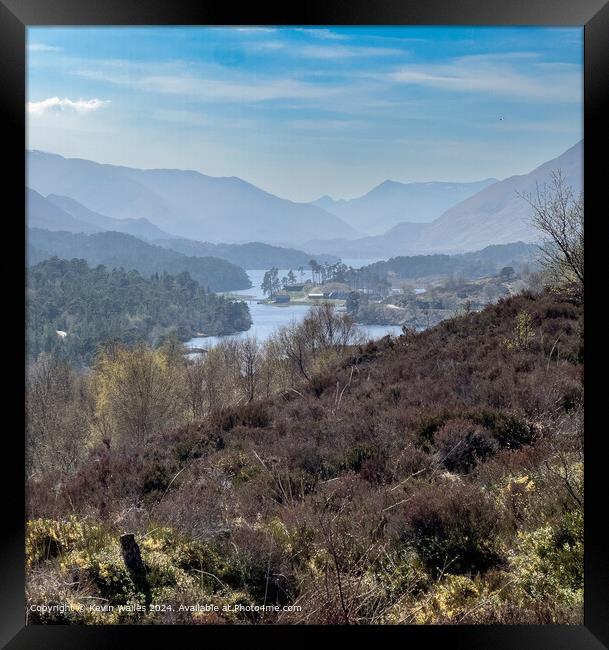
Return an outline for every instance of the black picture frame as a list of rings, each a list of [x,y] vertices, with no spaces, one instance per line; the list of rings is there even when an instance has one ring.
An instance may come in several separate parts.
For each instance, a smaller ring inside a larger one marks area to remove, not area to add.
[[[375,2],[330,0],[270,7],[252,3],[241,8],[224,3],[203,3],[189,0],[0,0],[0,106],[5,116],[1,123],[4,160],[9,165],[10,179],[2,193],[11,200],[14,231],[10,244],[18,261],[5,269],[16,310],[24,314],[23,289],[14,271],[25,256],[24,216],[25,212],[25,29],[31,25],[189,25],[332,25],[341,24],[516,25],[584,26],[585,46],[584,95],[586,246],[597,238],[597,224],[607,218],[602,194],[606,184],[607,165],[602,163],[609,141],[609,3],[604,0],[465,0],[379,0]],[[585,437],[585,621],[583,626],[437,626],[371,627],[357,629],[358,642],[411,643],[417,648],[436,644],[452,648],[540,650],[600,649],[609,647],[609,560],[603,532],[606,485],[605,480],[604,430],[587,426]],[[143,626],[124,627],[24,626],[24,499],[16,486],[24,485],[24,450],[18,427],[5,429],[5,436],[16,439],[15,451],[4,454],[4,480],[3,519],[5,525],[0,550],[1,605],[0,610],[0,641],[6,648],[128,648],[134,644],[170,645],[221,640],[259,642],[267,635],[305,640],[320,630],[314,627],[235,627],[215,628]],[[22,383],[10,380],[17,395],[10,403],[16,411],[23,403]],[[23,349],[15,344],[16,378],[23,372]],[[587,376],[599,360],[587,358]],[[18,327],[13,323],[13,340]],[[16,422],[24,418],[22,409]]]

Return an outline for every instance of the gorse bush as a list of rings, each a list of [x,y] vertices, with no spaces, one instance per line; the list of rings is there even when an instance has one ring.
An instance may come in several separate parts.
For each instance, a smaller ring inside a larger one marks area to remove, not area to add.
[[[77,549],[93,552],[105,542],[105,533],[99,525],[88,523],[71,516],[64,520],[35,519],[27,522],[26,531],[26,557],[29,564],[33,564],[52,559],[71,552]]]
[[[40,520],[30,522],[27,539],[28,550],[37,549],[48,539],[62,538],[61,552],[54,557],[30,555],[31,577],[28,587],[29,599],[38,605],[42,596],[48,601],[62,602],[67,597],[69,608],[58,621],[54,612],[36,614],[33,622],[98,623],[148,622],[151,618],[149,612],[143,607],[147,597],[135,583],[122,558],[118,536],[105,533],[103,540],[98,538],[98,529],[85,521],[72,518],[61,524]],[[249,604],[252,598],[244,592],[238,592],[237,587],[251,582],[256,585],[263,583],[259,574],[263,566],[251,565],[251,557],[241,552],[236,556],[219,547],[184,538],[169,529],[157,527],[140,536],[140,548],[151,592],[152,604],[191,605],[193,595],[214,599],[221,605],[238,597]],[[47,593],[48,584],[40,583],[33,578],[51,567],[58,577],[53,586],[54,594]],[[89,609],[86,602],[92,599],[101,601],[111,608],[107,613]],[[234,622],[240,618],[224,613],[225,618]],[[90,545],[92,536],[97,540],[95,548]],[[63,588],[66,584],[72,587],[67,593]]]
[[[528,347],[532,340],[534,335],[533,322],[531,315],[527,312],[523,311],[518,314],[516,318],[516,323],[514,329],[513,337],[505,339],[505,345],[508,350],[519,350]]]
[[[549,600],[565,606],[572,606],[582,602],[583,594],[583,519],[581,511],[576,510],[566,514],[562,522],[557,527],[545,526],[529,532],[520,534],[518,552],[513,554],[511,561],[516,577],[518,586],[526,600],[532,602]]]

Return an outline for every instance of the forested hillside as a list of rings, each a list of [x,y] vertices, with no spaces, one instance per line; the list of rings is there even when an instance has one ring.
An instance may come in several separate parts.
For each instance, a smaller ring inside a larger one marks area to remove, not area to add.
[[[308,268],[309,262],[313,257],[317,262],[337,262],[339,258],[331,255],[313,255],[297,249],[275,246],[259,242],[251,242],[243,244],[216,244],[185,239],[156,239],[154,243],[189,256],[212,256],[227,260],[245,269],[268,269],[273,267],[284,269]]]
[[[583,615],[583,304],[549,291],[513,297],[478,312],[454,318],[424,332],[360,345],[350,319],[327,306],[314,309],[304,323],[282,330],[264,349],[252,342],[220,345],[205,357],[187,364],[171,347],[109,350],[101,356],[89,377],[79,377],[53,358],[42,358],[30,369],[28,406],[31,425],[28,473],[28,603],[68,602],[85,604],[97,597],[115,609],[99,613],[87,609],[30,614],[31,622],[284,623],[432,623],[499,624],[580,623]],[[120,531],[134,532],[144,563],[139,577],[127,570],[120,555]],[[161,609],[119,611],[120,604],[137,603],[164,605]],[[187,606],[203,602],[217,608],[198,612]],[[262,603],[279,607],[271,612],[247,608]],[[54,403],[52,421],[44,407]]]
[[[386,261],[380,261],[362,268],[359,272],[363,275],[369,274],[380,277],[386,277],[388,273],[394,273],[398,278],[413,279],[428,276],[458,274],[468,278],[473,278],[496,274],[503,267],[509,266],[518,271],[523,265],[533,266],[539,256],[539,249],[537,245],[518,242],[509,244],[488,246],[478,251],[455,255],[438,254],[394,257]]]
[[[102,232],[89,235],[60,231],[52,231],[36,228],[30,228],[27,233],[28,255],[33,260],[29,263],[36,263],[42,259],[55,256],[66,259],[81,258],[93,266],[101,264],[109,268],[135,269],[144,276],[165,272],[175,275],[186,272],[201,285],[213,291],[229,291],[249,288],[251,284],[245,271],[241,268],[225,260],[212,257],[192,257],[145,242],[129,234],[113,231]]]
[[[27,280],[27,335],[29,356],[35,359],[40,352],[54,352],[78,364],[91,362],[99,346],[114,340],[127,345],[143,342],[155,345],[171,333],[181,340],[187,340],[199,332],[209,335],[230,333],[247,330],[251,321],[246,303],[230,301],[203,288],[185,272],[175,276],[164,273],[147,278],[132,270],[111,269],[101,266],[90,268],[84,260],[63,260],[55,257],[29,268]]]

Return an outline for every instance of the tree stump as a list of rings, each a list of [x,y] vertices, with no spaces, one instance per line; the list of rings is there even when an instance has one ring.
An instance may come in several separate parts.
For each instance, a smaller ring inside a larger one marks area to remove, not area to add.
[[[145,598],[146,606],[149,606],[151,601],[151,594],[145,566],[142,560],[140,550],[135,538],[134,534],[123,534],[120,539],[122,554],[125,565],[134,584],[139,591],[144,594]]]

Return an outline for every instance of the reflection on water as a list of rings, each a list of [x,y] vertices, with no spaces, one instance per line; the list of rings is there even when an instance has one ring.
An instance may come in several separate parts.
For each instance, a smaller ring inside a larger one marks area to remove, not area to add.
[[[206,349],[212,347],[222,340],[238,339],[250,336],[255,336],[259,342],[264,342],[281,327],[292,322],[299,322],[305,317],[309,309],[309,305],[288,304],[284,306],[276,306],[257,303],[265,297],[260,287],[266,270],[248,270],[247,272],[253,286],[249,289],[231,292],[230,295],[242,296],[247,300],[252,320],[252,325],[248,331],[232,335],[204,337],[196,337],[185,343],[187,347]],[[393,326],[373,325],[367,326],[361,325],[360,329],[371,339],[377,339],[388,334],[397,335],[401,334],[401,326]],[[373,262],[376,260],[345,260],[346,264],[356,268]],[[281,278],[288,274],[288,270],[279,270],[279,277]],[[295,271],[297,281],[301,282],[301,275]],[[310,272],[305,272],[304,279],[310,279]]]

